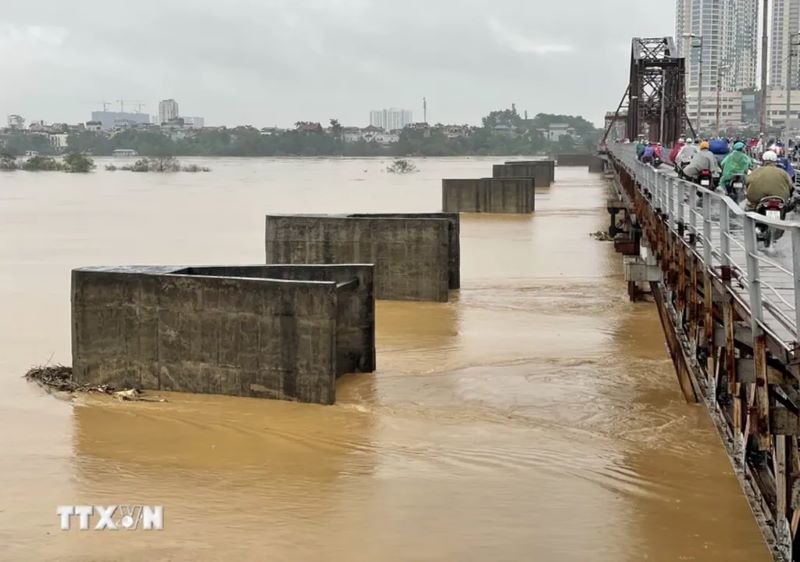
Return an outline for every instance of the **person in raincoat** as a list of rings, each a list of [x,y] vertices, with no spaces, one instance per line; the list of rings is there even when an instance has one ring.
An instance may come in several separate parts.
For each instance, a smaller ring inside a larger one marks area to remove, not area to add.
[[[753,163],[750,157],[744,152],[745,146],[743,142],[736,142],[733,147],[733,151],[724,158],[721,164],[723,172],[721,178],[720,185],[730,193],[730,185],[734,176],[740,175],[745,176],[749,170],[753,167]]]
[[[672,164],[677,164],[678,155],[683,147],[684,147],[686,143],[685,138],[681,137],[674,146],[669,154],[669,159]]]
[[[792,185],[788,175],[777,164],[778,156],[773,150],[767,150],[762,156],[762,166],[753,171],[746,179],[746,196],[748,204],[746,210],[753,211],[761,199],[770,196],[776,196],[788,201],[792,192]]]
[[[642,153],[644,152],[645,146],[644,140],[641,138],[639,138],[636,143],[635,147],[637,158],[637,159],[641,159]]]
[[[714,155],[709,149],[709,144],[706,140],[699,144],[699,152],[695,154],[689,165],[684,168],[683,173],[688,177],[692,179],[697,179],[703,170],[709,170],[714,177],[719,173],[719,165]]]

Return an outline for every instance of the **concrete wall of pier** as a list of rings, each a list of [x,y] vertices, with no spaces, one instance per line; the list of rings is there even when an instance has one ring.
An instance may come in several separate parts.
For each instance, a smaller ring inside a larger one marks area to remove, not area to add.
[[[444,212],[511,213],[521,214],[534,212],[535,207],[535,197],[534,180],[530,178],[484,178],[480,179],[442,179],[442,204]]]
[[[373,267],[368,265],[274,266],[195,268],[87,268],[72,271],[72,325],[73,371],[77,383],[147,389],[283,399],[325,404],[334,403],[336,377],[346,372],[375,370]]]
[[[375,298],[393,300],[448,301],[448,290],[460,288],[460,273],[459,219],[457,214],[445,213],[425,214],[290,215],[270,215],[266,217],[266,263],[371,263],[375,265]]]
[[[493,178],[533,178],[536,188],[548,188],[555,180],[555,162],[552,160],[532,160],[528,161],[511,161],[493,166]]]

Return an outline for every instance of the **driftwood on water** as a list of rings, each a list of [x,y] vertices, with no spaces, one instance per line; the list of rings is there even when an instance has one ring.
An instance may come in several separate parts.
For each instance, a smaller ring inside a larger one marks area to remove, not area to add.
[[[72,377],[72,367],[60,365],[50,365],[48,366],[40,366],[31,368],[24,376],[28,381],[35,382],[49,391],[72,393],[84,392],[111,395],[122,401],[141,401],[166,402],[164,398],[156,398],[144,397],[138,389],[119,389],[109,385],[103,385],[95,386],[78,384]]]

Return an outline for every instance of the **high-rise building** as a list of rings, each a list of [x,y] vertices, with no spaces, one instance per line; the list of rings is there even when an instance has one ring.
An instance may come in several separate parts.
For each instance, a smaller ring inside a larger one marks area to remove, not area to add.
[[[716,101],[713,108],[707,109],[709,98],[715,98],[718,87],[722,92],[736,92],[756,87],[756,68],[758,57],[758,0],[677,0],[675,40],[679,55],[687,57],[687,101],[696,105],[702,59],[702,88],[703,92],[702,123],[694,125],[705,128],[714,123],[716,116]],[[695,119],[696,114],[689,112],[690,118]]]
[[[8,127],[12,129],[23,129],[25,124],[25,119],[19,115],[13,114],[7,116]]]
[[[122,128],[140,125],[150,124],[150,118],[149,114],[139,113],[100,111],[92,111],[91,121],[99,123],[102,130],[111,130],[115,128]]]
[[[179,117],[179,112],[178,103],[173,99],[159,101],[159,124],[166,123]]]
[[[789,61],[789,40],[796,43],[798,39],[796,34],[800,31],[800,0],[772,0],[772,11],[770,41],[770,54],[769,71],[770,89],[784,90],[786,88],[787,72],[787,65]],[[790,77],[792,89],[800,89],[800,57],[794,56],[791,60],[791,66]]]
[[[189,127],[194,128],[204,128],[204,118],[195,116],[193,117],[183,116],[184,124]]]
[[[413,122],[413,116],[411,111],[402,109],[391,108],[387,109],[377,110],[370,111],[370,125],[376,127],[389,131],[402,129],[407,125]]]

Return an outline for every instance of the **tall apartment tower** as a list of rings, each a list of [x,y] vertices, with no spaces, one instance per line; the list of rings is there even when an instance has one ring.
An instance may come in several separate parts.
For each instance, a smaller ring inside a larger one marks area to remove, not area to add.
[[[800,29],[800,0],[772,0],[772,11],[770,41],[770,56],[769,69],[770,89],[785,90],[787,83],[787,64],[789,57],[789,41],[791,37],[793,42],[798,42],[796,35]],[[800,89],[800,56],[795,56],[792,60],[792,66],[789,79],[793,90]]]
[[[166,123],[173,119],[177,119],[179,116],[179,112],[178,103],[173,99],[159,101],[159,124]]]
[[[755,88],[757,83],[756,74],[758,51],[758,0],[677,0],[675,40],[679,53],[687,58],[687,89],[696,91],[698,87],[700,64],[700,49],[691,47],[700,43],[699,39],[685,38],[689,34],[702,37],[702,59],[703,91],[716,92],[717,82],[721,77],[722,89],[730,92]],[[776,2],[800,2],[800,0],[772,0]]]
[[[381,128],[388,131],[402,129],[413,121],[413,115],[411,111],[407,110],[392,108],[387,109],[370,111],[370,125]]]

